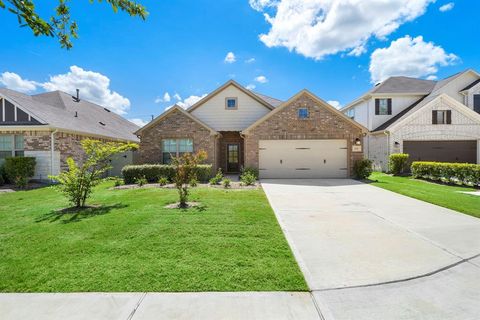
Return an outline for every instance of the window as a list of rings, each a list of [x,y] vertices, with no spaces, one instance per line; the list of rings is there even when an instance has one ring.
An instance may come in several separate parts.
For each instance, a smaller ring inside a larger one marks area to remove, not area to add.
[[[347,110],[346,114],[349,118],[354,119],[355,117],[355,108],[350,108],[352,109]]]
[[[24,157],[24,140],[23,135],[0,135],[0,165],[4,160],[5,158],[10,157]]]
[[[474,111],[477,111],[475,112],[480,113],[480,94],[474,94],[473,97],[473,106]]]
[[[433,111],[432,112],[432,124],[451,124],[451,110],[435,110]]]
[[[375,99],[375,114],[378,115],[391,115],[392,112],[391,107],[392,103],[392,99],[390,98],[383,98],[379,99]]]
[[[225,99],[225,108],[228,110],[233,110],[238,108],[238,102],[237,98],[231,97]]]
[[[301,119],[307,119],[309,116],[309,110],[306,108],[299,108],[298,111],[298,118]]]
[[[186,153],[193,153],[193,139],[163,139],[162,142],[162,164],[171,164],[171,158],[180,156]]]

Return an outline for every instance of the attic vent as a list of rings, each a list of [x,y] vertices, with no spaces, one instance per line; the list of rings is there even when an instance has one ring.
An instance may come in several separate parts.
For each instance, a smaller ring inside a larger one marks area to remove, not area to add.
[[[375,84],[375,87],[379,86],[381,83],[382,82],[379,82]]]
[[[109,109],[105,108],[104,109],[105,111],[110,112],[111,112]]]
[[[100,121],[99,124],[103,126],[107,125],[105,123]]]

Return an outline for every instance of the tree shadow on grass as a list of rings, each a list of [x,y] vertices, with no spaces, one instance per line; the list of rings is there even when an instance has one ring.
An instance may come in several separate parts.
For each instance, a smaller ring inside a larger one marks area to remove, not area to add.
[[[82,208],[71,207],[57,210],[53,210],[36,219],[35,222],[42,222],[46,221],[51,222],[58,222],[66,224],[67,223],[78,222],[90,218],[101,215],[108,214],[112,210],[116,209],[120,209],[128,207],[128,205],[122,204],[116,203],[118,204],[109,205],[89,206]]]

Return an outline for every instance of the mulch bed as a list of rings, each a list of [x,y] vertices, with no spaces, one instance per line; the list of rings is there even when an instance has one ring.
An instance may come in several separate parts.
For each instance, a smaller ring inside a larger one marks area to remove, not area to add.
[[[226,188],[222,185],[214,185],[198,183],[197,187],[203,187],[220,189],[231,190],[259,189],[260,185],[259,183],[255,183],[257,184],[250,186],[245,186],[240,184],[242,183],[238,182],[231,182],[230,188]],[[139,186],[135,184],[116,186],[118,187],[114,187],[111,189],[119,190],[129,189],[152,188],[156,188],[175,189],[175,185],[173,184],[169,184],[162,186],[160,184],[156,183],[157,184],[146,184],[142,186]]]

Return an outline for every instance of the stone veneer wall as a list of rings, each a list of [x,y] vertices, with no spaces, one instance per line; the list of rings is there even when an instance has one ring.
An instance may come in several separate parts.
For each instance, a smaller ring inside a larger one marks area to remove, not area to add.
[[[141,133],[141,138],[140,147],[138,153],[138,163],[162,163],[162,139],[174,139],[189,138],[193,140],[194,153],[200,150],[206,151],[208,155],[206,162],[213,164],[216,168],[216,157],[215,153],[216,137],[206,128],[190,118],[178,110],[174,110],[163,119]]]
[[[361,129],[328,108],[320,104],[305,93],[293,101],[287,106],[254,128],[246,134],[245,141],[245,166],[258,168],[259,156],[258,150],[259,146],[259,140],[290,140],[313,139],[346,139],[348,144],[348,171],[351,176],[354,161],[363,158],[363,152],[352,152],[352,146],[358,137],[363,142],[363,135]],[[308,108],[309,112],[309,119],[298,119],[297,112],[297,108]]]

